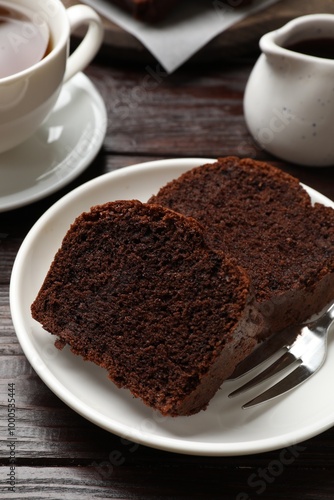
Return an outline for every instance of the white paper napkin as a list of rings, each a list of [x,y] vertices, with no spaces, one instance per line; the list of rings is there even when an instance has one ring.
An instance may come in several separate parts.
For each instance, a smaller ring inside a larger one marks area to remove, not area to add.
[[[155,26],[135,20],[131,15],[117,7],[107,0],[81,0],[88,4],[105,17],[132,34],[148,49],[168,73],[173,72],[213,38],[234,24],[246,17],[277,2],[279,0],[253,0],[251,6],[234,9],[220,0],[186,0],[174,9],[165,21]]]

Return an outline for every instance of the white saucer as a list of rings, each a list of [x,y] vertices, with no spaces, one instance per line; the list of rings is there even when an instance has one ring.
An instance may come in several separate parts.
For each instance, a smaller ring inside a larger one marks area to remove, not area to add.
[[[13,149],[0,155],[0,212],[11,210],[28,204],[47,196],[66,185],[81,173],[93,160],[100,148],[105,136],[107,125],[107,114],[104,102],[92,83],[83,73],[79,73],[64,85],[54,109],[49,117],[35,134],[24,143]]]
[[[118,389],[107,377],[106,371],[74,355],[66,348],[59,352],[54,346],[55,338],[46,332],[31,316],[30,307],[37,294],[57,250],[71,223],[83,211],[87,211],[93,205],[117,199],[138,199],[144,202],[163,185],[187,170],[211,160],[201,159],[173,159],[146,163],[125,168],[98,177],[80,186],[62,198],[43,215],[30,231],[20,248],[13,268],[10,291],[10,301],[12,317],[17,336],[24,353],[37,373],[50,389],[70,407],[95,424],[109,431],[133,441],[169,451],[199,455],[238,455],[262,452],[290,446],[322,432],[334,424],[334,399],[332,391],[332,381],[334,377],[334,342],[330,342],[327,360],[321,370],[308,381],[292,391],[266,404],[245,410],[240,407],[255,394],[229,399],[228,394],[239,385],[234,381],[226,381],[210,403],[208,409],[190,417],[164,418],[144,405],[140,400],[134,399],[127,390]],[[334,203],[312,189],[305,187],[314,201],[334,207]]]

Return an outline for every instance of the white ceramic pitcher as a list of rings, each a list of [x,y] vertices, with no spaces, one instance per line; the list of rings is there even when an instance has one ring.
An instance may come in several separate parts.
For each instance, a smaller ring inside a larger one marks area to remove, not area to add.
[[[294,19],[278,30],[266,34],[259,40],[262,53],[254,67],[247,83],[244,99],[244,109],[245,119],[250,132],[257,143],[264,149],[282,159],[302,165],[313,166],[323,166],[334,165],[334,60],[300,53],[285,47],[297,42],[318,39],[331,39],[334,53],[334,14],[313,14]]]

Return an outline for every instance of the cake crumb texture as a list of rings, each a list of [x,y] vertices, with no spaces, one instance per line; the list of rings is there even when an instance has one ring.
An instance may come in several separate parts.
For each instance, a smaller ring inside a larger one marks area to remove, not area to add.
[[[149,202],[161,204],[183,214],[193,217],[205,227],[207,240],[211,246],[233,255],[241,266],[248,272],[254,287],[257,302],[269,325],[268,334],[278,331],[292,324],[304,321],[334,299],[334,212],[332,208],[317,204],[313,207],[309,195],[296,178],[264,162],[227,156],[215,162],[192,169],[162,188]]]
[[[57,336],[56,346],[60,348],[69,345],[72,352],[105,368],[117,387],[125,387],[151,407],[157,409],[164,415],[189,415],[204,409],[225,378],[232,372],[236,364],[255,347],[261,323],[256,310],[252,305],[253,298],[248,275],[229,257],[220,251],[211,250],[204,238],[202,227],[194,220],[157,205],[146,204],[134,200],[107,203],[93,208],[76,219],[66,235],[32,307],[32,315],[49,332]]]

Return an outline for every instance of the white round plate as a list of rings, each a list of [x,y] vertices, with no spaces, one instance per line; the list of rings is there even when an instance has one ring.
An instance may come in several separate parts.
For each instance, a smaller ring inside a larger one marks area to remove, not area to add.
[[[334,377],[334,343],[330,343],[327,361],[321,370],[303,385],[271,402],[244,411],[240,406],[249,399],[238,397],[229,400],[226,395],[235,388],[235,382],[226,381],[212,400],[207,410],[190,417],[161,417],[132,396],[127,390],[116,388],[107,377],[105,370],[74,355],[66,347],[62,352],[53,347],[55,338],[46,332],[31,317],[30,306],[35,298],[58,248],[71,223],[81,212],[89,210],[91,206],[113,200],[134,199],[145,201],[168,181],[177,177],[186,170],[213,160],[196,158],[156,161],[129,167],[98,177],[74,190],[61,199],[44,214],[30,231],[19,250],[12,272],[10,295],[12,316],[17,336],[24,352],[34,369],[51,390],[75,411],[102,428],[133,441],[157,448],[182,453],[198,455],[238,455],[262,452],[289,446],[320,433],[334,424],[334,398],[332,394],[332,381]],[[306,188],[315,201],[334,207],[334,203],[310,188]]]
[[[18,208],[38,200],[49,195],[67,184],[80,174],[93,160],[100,148],[105,136],[107,124],[107,114],[104,102],[96,89],[89,79],[83,73],[79,73],[63,86],[55,107],[47,119],[34,135],[22,144],[7,152],[0,154],[0,212]]]

